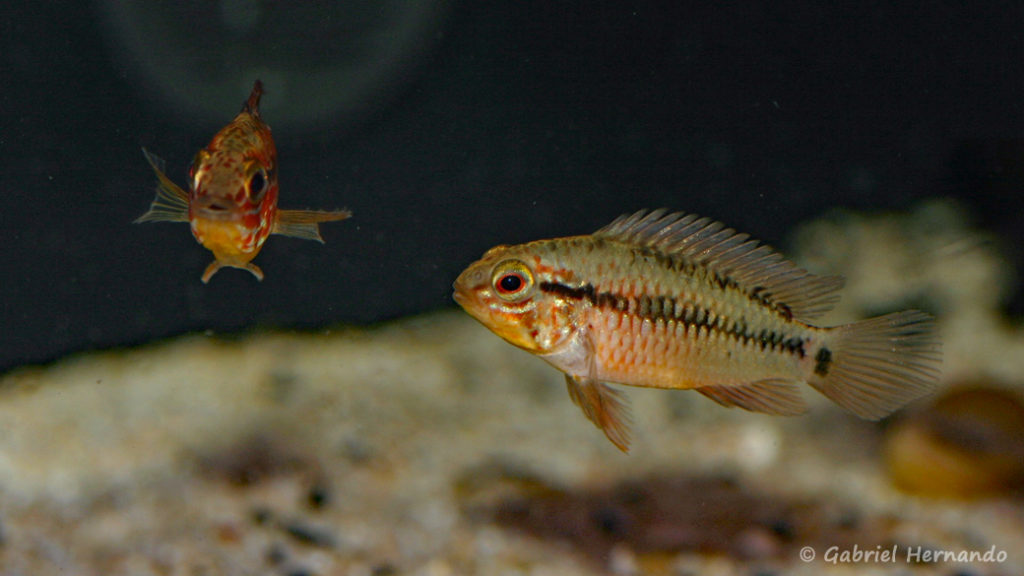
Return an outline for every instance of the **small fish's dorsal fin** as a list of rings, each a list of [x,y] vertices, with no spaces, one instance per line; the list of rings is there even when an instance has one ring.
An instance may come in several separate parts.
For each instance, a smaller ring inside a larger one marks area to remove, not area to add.
[[[766,302],[784,306],[797,320],[808,320],[831,310],[838,300],[843,281],[840,276],[817,276],[800,268],[769,247],[712,219],[679,212],[670,214],[665,208],[652,211],[642,210],[630,215],[624,215],[595,232],[596,236],[647,247],[668,255],[677,255],[702,266],[725,279],[730,279],[753,296]]]
[[[143,148],[143,153],[158,177],[158,185],[155,197],[146,213],[145,213],[133,222],[137,223],[155,221],[188,222],[188,194],[165,175],[165,164],[162,159]]]
[[[250,95],[244,104],[242,112],[248,113],[258,118],[259,116],[259,104],[263,91],[263,83],[258,79],[255,81]]]
[[[289,210],[278,210],[276,220],[270,233],[316,241],[324,243],[319,231],[318,224],[323,222],[343,220],[349,218],[352,214],[349,210],[327,211]]]

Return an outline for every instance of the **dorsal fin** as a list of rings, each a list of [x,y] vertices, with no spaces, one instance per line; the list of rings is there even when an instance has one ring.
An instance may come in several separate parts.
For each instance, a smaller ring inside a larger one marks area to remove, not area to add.
[[[259,104],[263,91],[263,83],[258,79],[255,81],[250,95],[243,105],[242,112],[247,113],[259,119]]]
[[[688,261],[702,266],[723,279],[730,280],[753,297],[786,308],[798,321],[811,319],[832,309],[838,300],[843,281],[840,276],[817,276],[800,268],[769,247],[712,219],[679,212],[671,213],[664,209],[651,211],[643,210],[622,216],[595,232],[596,236],[650,248],[664,254],[680,256]]]

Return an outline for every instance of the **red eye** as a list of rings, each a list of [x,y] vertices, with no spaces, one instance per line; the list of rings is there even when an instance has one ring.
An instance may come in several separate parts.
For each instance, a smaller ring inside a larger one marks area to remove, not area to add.
[[[506,260],[496,266],[492,274],[492,285],[495,292],[500,298],[508,300],[516,299],[528,293],[533,284],[534,280],[531,272],[525,264],[517,260]]]
[[[499,291],[505,294],[511,294],[520,290],[526,285],[526,281],[522,274],[518,272],[510,272],[500,277],[496,285]]]

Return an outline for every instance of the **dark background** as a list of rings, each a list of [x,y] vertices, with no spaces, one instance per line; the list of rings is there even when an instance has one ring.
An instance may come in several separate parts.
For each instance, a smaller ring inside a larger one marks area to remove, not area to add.
[[[494,244],[589,232],[623,212],[662,206],[709,215],[776,245],[796,224],[839,206],[868,210],[906,209],[921,197],[956,195],[1011,248],[1024,236],[1021,194],[1024,153],[1024,11],[1019,3],[867,2],[844,8],[808,1],[717,3],[519,1],[511,2],[452,2],[407,60],[358,105],[304,124],[290,116],[335,91],[288,93],[269,71],[263,116],[275,130],[281,168],[281,207],[351,208],[354,219],[321,227],[326,245],[273,236],[256,260],[267,276],[261,284],[245,271],[224,269],[205,286],[198,279],[211,257],[181,224],[131,224],[151,202],[155,180],[139,149],[143,145],[167,159],[170,178],[182,184],[193,154],[239,111],[253,78],[245,77],[228,97],[196,99],[218,113],[206,115],[175,105],[144,73],[147,57],[118,44],[101,3],[6,2],[0,49],[0,275],[0,369],[54,359],[68,352],[138,343],[190,331],[233,332],[256,328],[317,329],[349,323],[369,323],[452,305],[449,285],[460,270]],[[292,40],[324,45],[359,36],[359,19],[334,17],[327,2],[322,21],[352,26],[349,32],[278,30],[270,18],[223,54],[197,39],[199,58],[227,62],[266,57],[287,68]],[[196,9],[166,26],[217,40],[215,17]],[[189,68],[190,61],[165,43],[158,58]]]

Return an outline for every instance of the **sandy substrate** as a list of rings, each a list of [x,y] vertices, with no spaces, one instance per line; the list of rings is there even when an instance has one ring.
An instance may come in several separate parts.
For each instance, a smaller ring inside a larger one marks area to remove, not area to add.
[[[809,391],[813,411],[799,418],[776,418],[721,408],[695,393],[629,389],[635,421],[633,451],[622,455],[571,404],[560,375],[541,361],[509,346],[459,311],[451,310],[364,330],[348,329],[320,335],[258,334],[231,339],[195,335],[135,350],[82,355],[45,368],[21,369],[0,379],[0,573],[13,575],[402,574],[660,574],[682,575],[746,574],[1024,574],[1024,502],[995,497],[966,503],[920,499],[893,489],[879,460],[879,446],[886,425],[858,421]],[[996,268],[967,266],[982,257],[972,243],[965,251],[916,258],[918,272],[884,294],[922,293],[941,301],[947,379],[1024,373],[1019,331],[1000,321],[965,288],[967,275],[989,283]],[[835,313],[837,322],[877,303],[870,295],[878,286],[852,268],[849,304]],[[934,551],[992,553],[992,561],[924,560]],[[829,253],[821,242],[803,242],[805,262]],[[837,223],[844,233],[885,224],[882,220]],[[877,230],[857,250],[858,258],[868,258]],[[951,265],[961,274],[949,289],[944,274]]]

